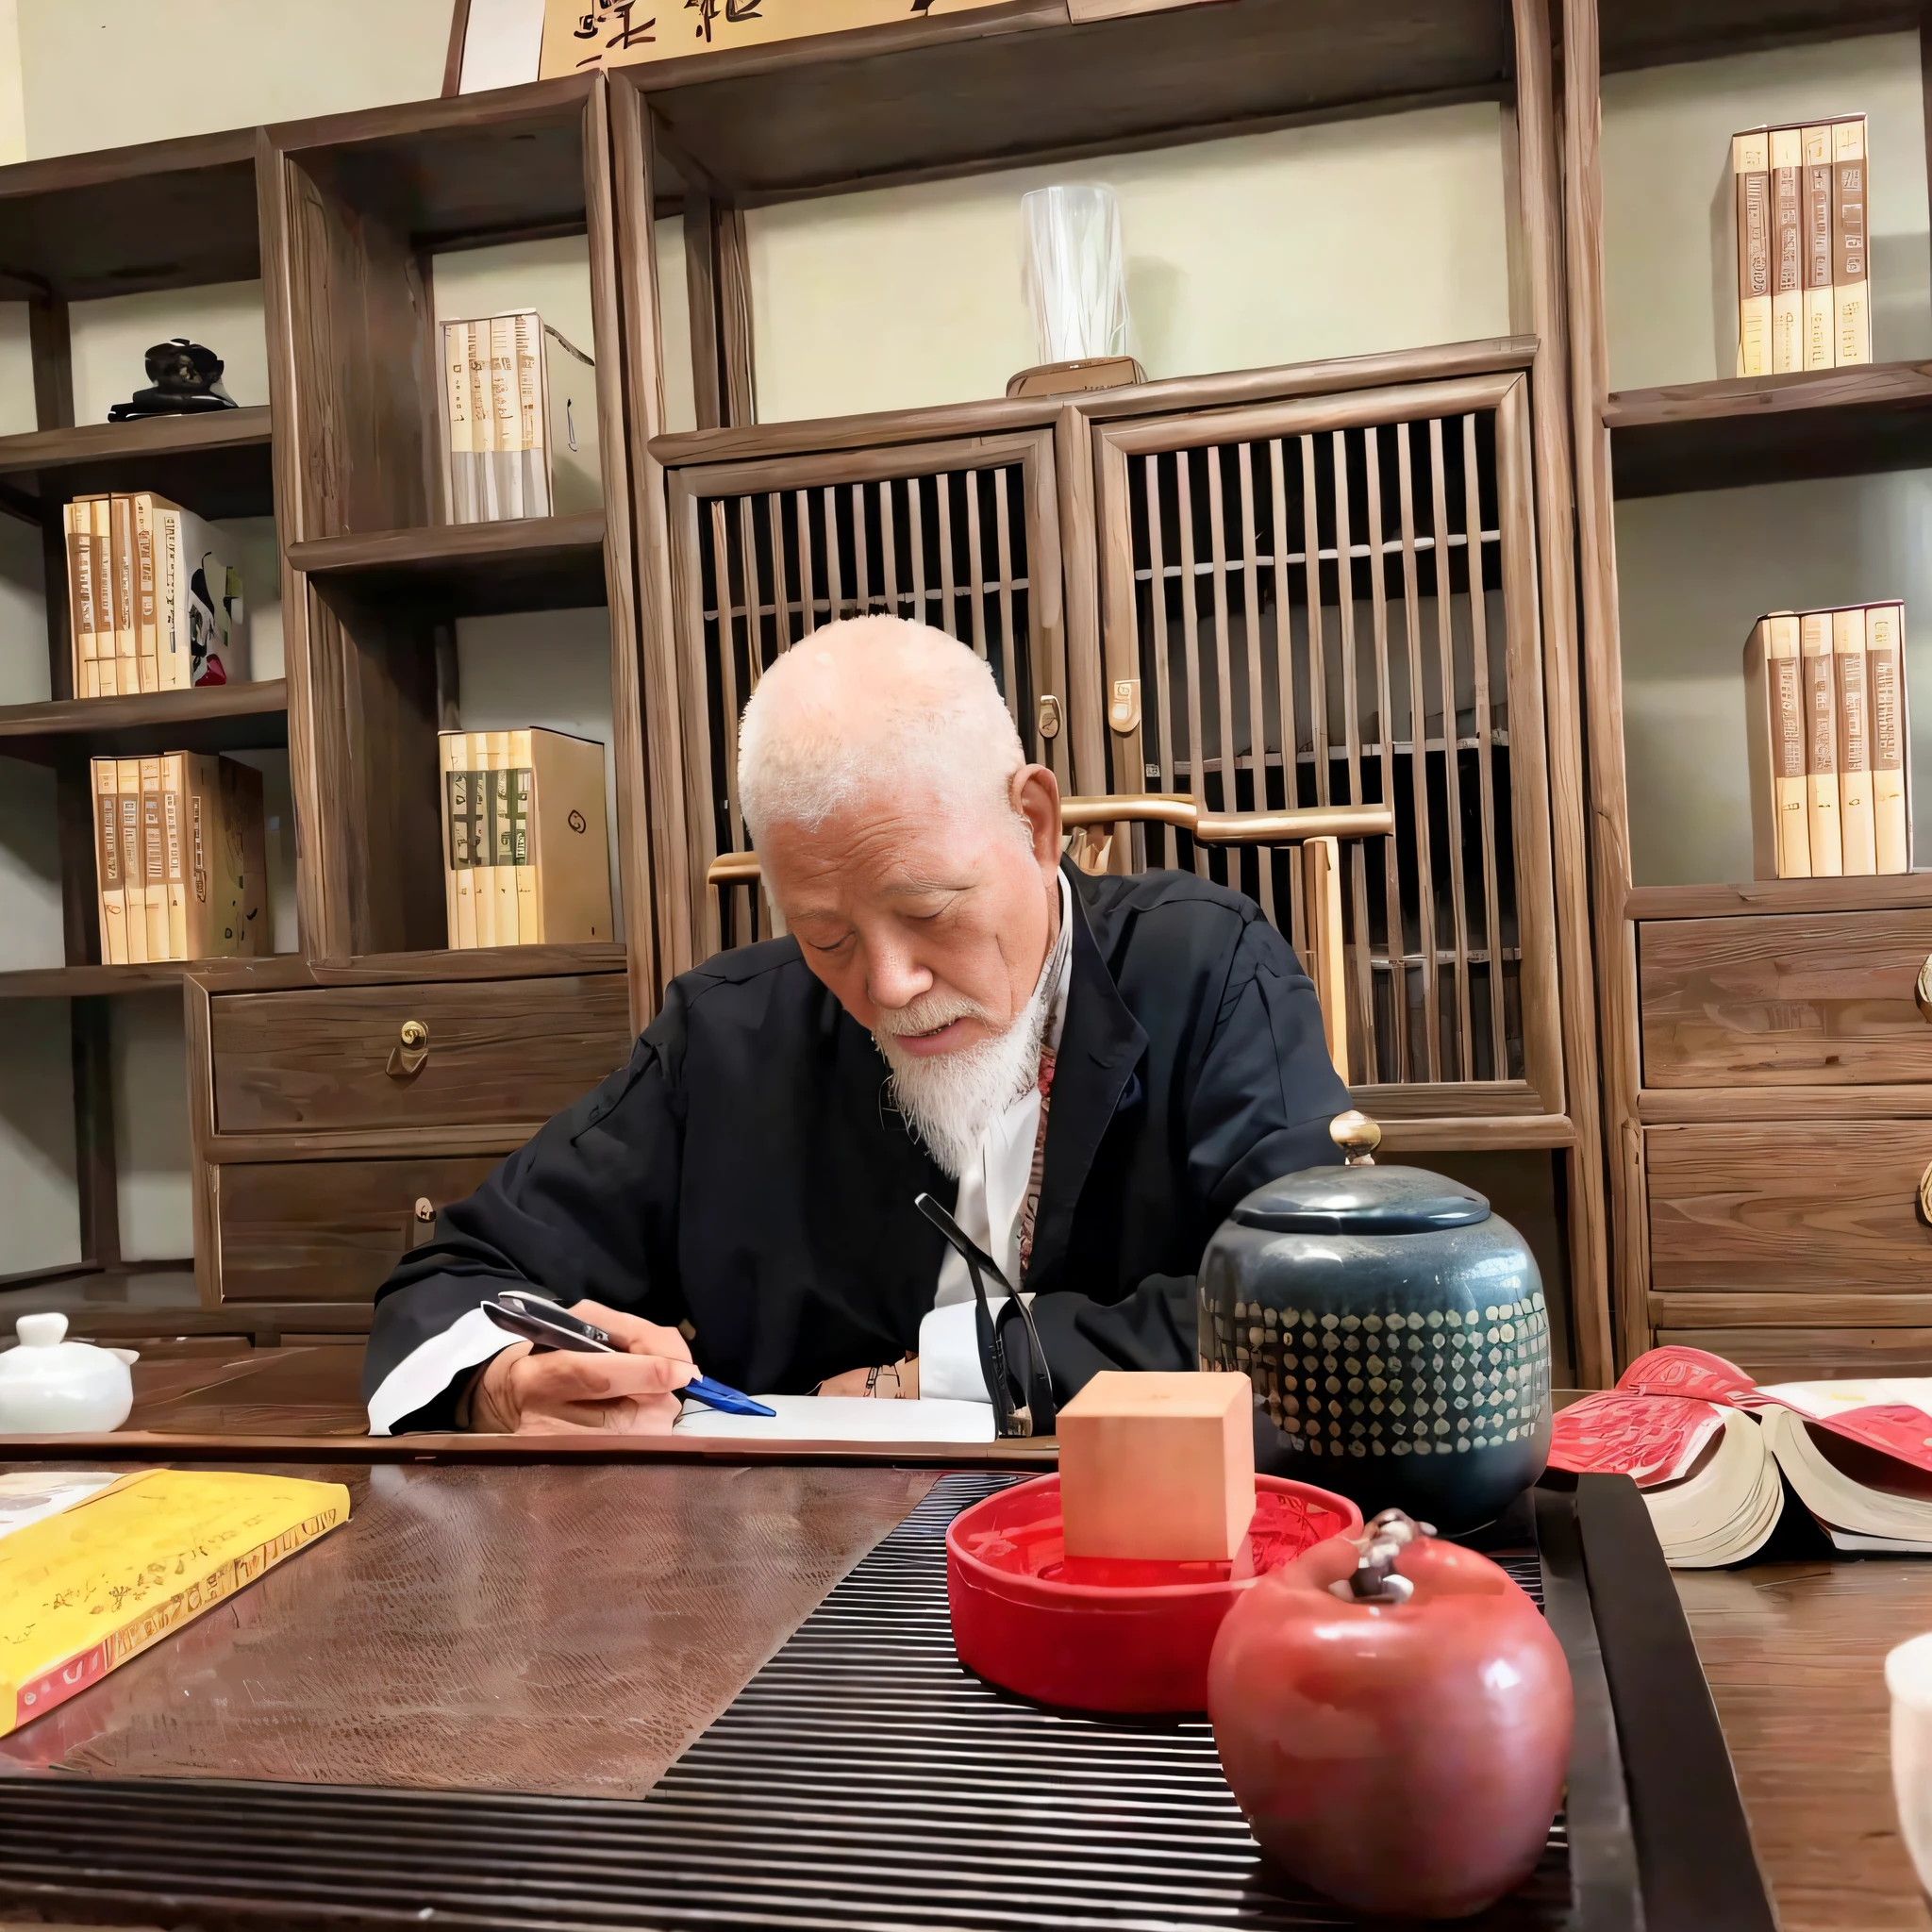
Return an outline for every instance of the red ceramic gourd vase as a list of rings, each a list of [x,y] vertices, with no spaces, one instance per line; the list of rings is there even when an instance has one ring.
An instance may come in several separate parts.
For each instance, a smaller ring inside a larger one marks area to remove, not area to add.
[[[1490,1559],[1424,1535],[1391,1511],[1372,1525],[1366,1546],[1340,1537],[1315,1546],[1253,1588],[1224,1621],[1209,1662],[1208,1707],[1225,1775],[1262,1849],[1293,1877],[1350,1907],[1370,1914],[1443,1919],[1472,1914],[1523,1884],[1537,1863],[1562,1794],[1573,1724],[1573,1688],[1561,1647],[1529,1597]]]

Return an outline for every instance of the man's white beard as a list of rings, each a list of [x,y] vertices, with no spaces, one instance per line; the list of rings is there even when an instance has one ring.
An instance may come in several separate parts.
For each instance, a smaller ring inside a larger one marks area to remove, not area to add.
[[[891,1070],[891,1098],[914,1132],[948,1174],[958,1179],[978,1156],[987,1126],[1037,1080],[1052,990],[1044,965],[1028,1005],[1007,1029],[962,1049],[938,1055],[917,1056],[905,1049],[900,1035],[927,1032],[958,1017],[985,1017],[976,1004],[956,996],[926,996],[886,1017],[873,1036]]]

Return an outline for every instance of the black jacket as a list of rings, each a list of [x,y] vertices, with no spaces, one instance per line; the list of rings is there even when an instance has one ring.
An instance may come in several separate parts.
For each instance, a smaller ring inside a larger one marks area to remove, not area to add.
[[[942,1241],[912,1206],[922,1190],[950,1203],[957,1191],[890,1107],[884,1060],[786,938],[719,955],[675,980],[626,1064],[505,1161],[472,1196],[440,1212],[434,1241],[408,1254],[379,1292],[364,1373],[367,1394],[414,1348],[507,1283],[533,1284],[566,1305],[587,1298],[695,1331],[693,1354],[704,1371],[744,1390],[799,1392],[841,1371],[892,1360],[913,1347],[938,1282]],[[1116,1305],[1150,1276],[1193,1275],[1208,1239],[1237,1200],[1270,1177],[1335,1159],[1326,1124],[1349,1100],[1326,1056],[1316,995],[1289,945],[1247,899],[1186,873],[1091,877],[1068,866],[1074,911],[1071,982],[1050,1108],[1042,1187],[1026,1287]],[[398,1429],[449,1427],[456,1388],[397,1424]]]

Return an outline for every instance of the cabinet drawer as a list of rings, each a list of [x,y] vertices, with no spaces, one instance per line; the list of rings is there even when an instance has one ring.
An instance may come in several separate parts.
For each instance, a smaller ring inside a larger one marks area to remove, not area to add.
[[[209,1000],[216,1131],[229,1134],[456,1125],[542,1121],[581,1096],[625,1059],[631,1048],[627,976],[617,974],[216,994]],[[423,1057],[412,1072],[404,1061],[403,1027],[412,1020],[425,1028]]]
[[[1855,1121],[1832,1123],[1668,1126],[1646,1129],[1643,1136],[1651,1243],[1651,1289],[1655,1294],[1800,1295],[1818,1307],[1820,1325],[1831,1325],[1834,1297],[1917,1294],[1932,1291],[1932,1230],[1920,1216],[1920,1181],[1932,1158],[1932,1122]]]
[[[470,1194],[497,1163],[495,1156],[363,1160],[235,1163],[213,1169],[221,1287],[223,1301],[367,1302],[413,1240],[416,1200],[425,1197],[438,1208]]]
[[[1799,916],[1762,916],[1646,922],[1639,927],[1639,975],[1644,1084],[1655,1088],[1720,1088],[1739,1084],[1901,1084],[1932,1079],[1932,1029],[1913,1003],[1916,978],[1932,952],[1932,909]]]

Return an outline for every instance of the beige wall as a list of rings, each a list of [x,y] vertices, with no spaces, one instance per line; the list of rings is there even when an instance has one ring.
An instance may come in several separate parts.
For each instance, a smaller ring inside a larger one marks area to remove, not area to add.
[[[452,15],[451,0],[199,0],[191,6],[146,0],[10,0],[17,13],[19,59],[24,74],[25,152],[35,158],[431,97],[440,92]]]
[[[1624,720],[1633,874],[1638,884],[1724,882],[1752,876],[1751,811],[1740,656],[1752,624],[1766,609],[1816,608],[1901,596],[1905,600],[1912,772],[1932,774],[1932,470],[1637,500],[1618,505],[1616,529],[1624,678]],[[1922,866],[1932,850],[1932,784],[1913,788],[1915,854]]]
[[[1734,192],[1730,172],[1730,136],[1742,128],[1849,111],[1868,114],[1872,162],[1871,214],[1874,355],[1879,361],[1932,356],[1932,242],[1928,230],[1924,107],[1917,35],[1870,37],[1606,76],[1602,85],[1605,260],[1611,389],[1643,388],[1734,376],[1737,332]]]
[[[1506,333],[1508,320],[1500,114],[1492,104],[1478,104],[1303,128],[1092,161],[787,204],[748,214],[759,416],[766,422],[1000,396],[1010,375],[1041,359],[1022,281],[1021,193],[1054,181],[1107,181],[1120,197],[1130,303],[1144,366],[1159,378]],[[683,292],[668,276],[662,285],[667,311]]]

